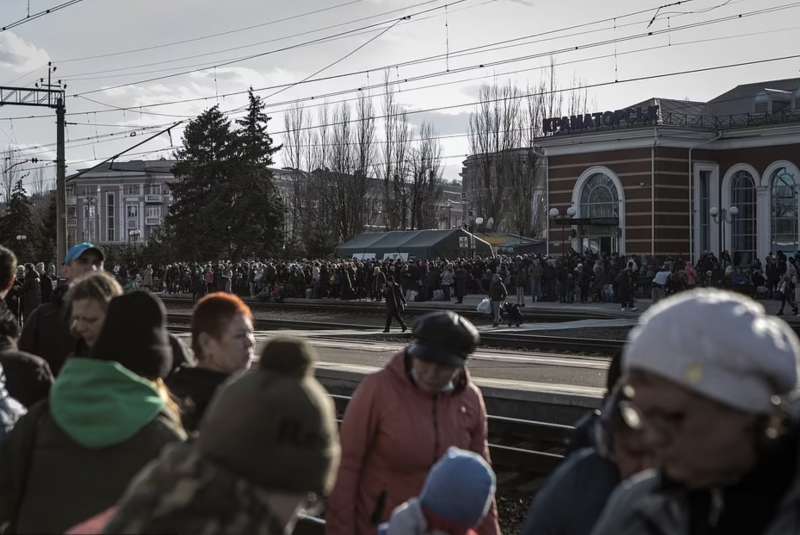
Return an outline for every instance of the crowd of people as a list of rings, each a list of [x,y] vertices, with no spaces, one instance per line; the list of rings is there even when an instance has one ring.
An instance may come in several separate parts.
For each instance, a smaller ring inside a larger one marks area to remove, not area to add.
[[[475,326],[453,311],[437,310],[417,319],[411,343],[397,352],[383,369],[366,377],[357,388],[338,429],[333,399],[314,377],[316,351],[305,339],[275,336],[257,354],[251,309],[235,292],[213,291],[198,298],[191,317],[191,350],[167,330],[165,305],[153,291],[128,289],[104,268],[104,252],[88,242],[70,248],[50,300],[29,311],[22,327],[6,301],[18,275],[14,252],[0,246],[0,528],[5,533],[125,533],[290,534],[324,503],[325,529],[330,535],[499,535],[501,522],[494,498],[497,483],[489,454],[487,413],[482,393],[469,374],[469,362],[481,339]],[[611,362],[603,407],[578,423],[569,454],[532,501],[522,534],[606,535],[709,534],[800,535],[800,413],[797,400],[800,339],[783,320],[766,314],[763,306],[743,294],[714,289],[673,292],[642,314],[621,355]],[[503,267],[519,273],[525,257],[496,261],[487,293],[504,280]],[[627,258],[618,266],[631,288],[644,267]],[[386,285],[401,307],[402,284],[389,269]],[[775,287],[792,281],[789,266]],[[633,293],[618,297],[629,306]]]

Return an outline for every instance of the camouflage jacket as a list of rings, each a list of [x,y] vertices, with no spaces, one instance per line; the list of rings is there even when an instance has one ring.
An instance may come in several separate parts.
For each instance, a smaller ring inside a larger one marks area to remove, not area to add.
[[[285,529],[272,512],[267,501],[267,492],[199,455],[191,445],[181,443],[166,447],[159,458],[144,468],[134,480],[121,500],[116,514],[105,528],[105,533],[139,534],[144,533],[165,533],[203,535],[283,535]]]

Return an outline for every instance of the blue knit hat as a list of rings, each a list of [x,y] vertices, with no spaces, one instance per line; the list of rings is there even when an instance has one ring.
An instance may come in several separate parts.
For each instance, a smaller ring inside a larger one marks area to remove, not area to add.
[[[475,453],[451,447],[447,452],[430,470],[420,497],[420,503],[424,509],[449,522],[467,529],[475,527],[479,524],[490,508],[496,487],[495,475],[492,469],[482,457]]]

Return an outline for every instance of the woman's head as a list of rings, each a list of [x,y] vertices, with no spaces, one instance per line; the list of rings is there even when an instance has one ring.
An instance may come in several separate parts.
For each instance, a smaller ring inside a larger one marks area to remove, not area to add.
[[[83,340],[89,348],[93,347],[103,327],[109,302],[116,296],[122,295],[123,291],[118,282],[110,275],[104,272],[93,272],[73,282],[67,296],[67,300],[70,305],[70,329],[72,334]]]
[[[233,373],[248,367],[254,356],[255,340],[253,332],[252,313],[249,307],[237,296],[222,292],[209,294],[199,301],[194,310],[192,318],[192,347],[200,366],[226,373]]]

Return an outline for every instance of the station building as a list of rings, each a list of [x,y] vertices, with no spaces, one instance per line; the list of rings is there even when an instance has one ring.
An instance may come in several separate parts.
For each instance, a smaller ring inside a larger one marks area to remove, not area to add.
[[[545,137],[536,146],[545,159],[548,253],[558,256],[571,249],[657,257],[678,256],[695,260],[704,252],[730,251],[735,263],[744,265],[779,250],[792,254],[800,249],[798,191],[800,181],[800,78],[741,85],[705,103],[654,98],[622,110],[544,120]]]

